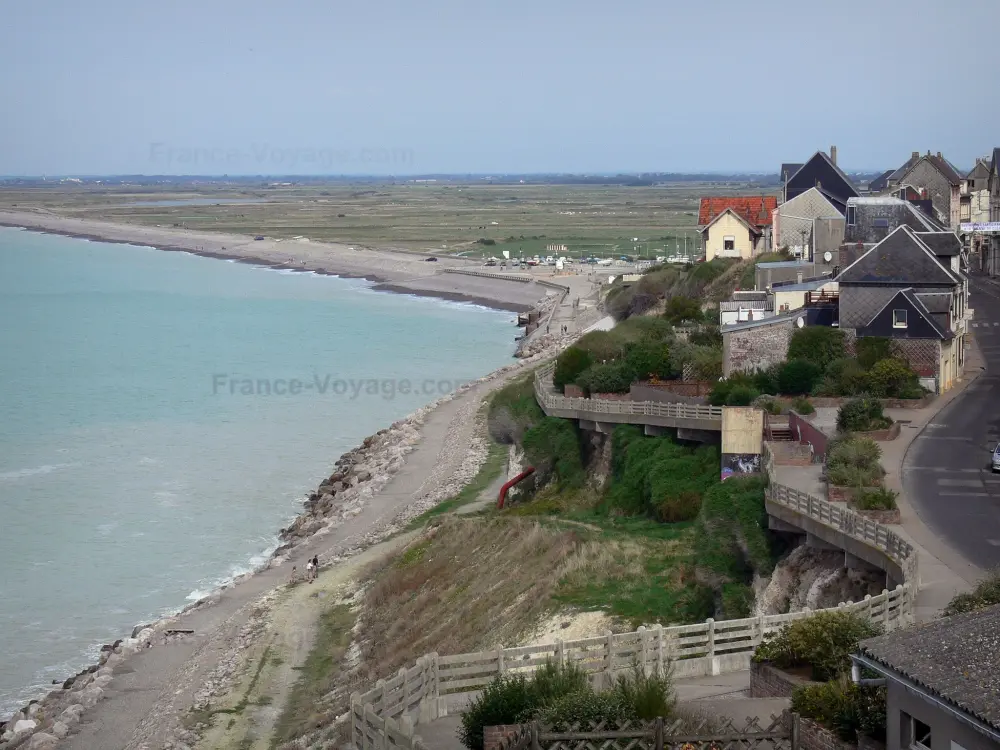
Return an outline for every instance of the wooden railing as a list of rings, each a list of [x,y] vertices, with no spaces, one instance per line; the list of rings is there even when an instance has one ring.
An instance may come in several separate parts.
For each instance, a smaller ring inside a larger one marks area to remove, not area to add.
[[[673,419],[709,420],[721,424],[722,414],[722,407],[697,404],[586,398],[574,398],[563,396],[556,391],[552,383],[554,363],[550,363],[536,370],[535,379],[535,394],[539,404],[546,413],[563,410],[574,411],[598,421],[602,415],[620,415],[638,417],[657,417]],[[636,419],[635,423],[642,424],[643,419]]]

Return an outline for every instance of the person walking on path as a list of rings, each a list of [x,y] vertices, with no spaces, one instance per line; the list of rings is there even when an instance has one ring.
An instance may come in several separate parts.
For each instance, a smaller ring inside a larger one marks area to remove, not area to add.
[[[314,566],[313,561],[314,560],[310,559],[307,564],[306,568],[307,578],[308,582],[312,583],[314,578]]]
[[[319,566],[318,555],[313,557],[311,562],[313,567],[313,576],[314,580],[318,578]]]

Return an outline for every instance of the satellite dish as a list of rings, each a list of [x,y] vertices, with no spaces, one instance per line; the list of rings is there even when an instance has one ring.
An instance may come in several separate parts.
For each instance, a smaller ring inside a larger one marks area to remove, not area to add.
[[[804,317],[797,317],[795,325],[799,328],[800,328],[804,327],[805,323]]]
[[[823,256],[824,260],[824,261],[828,263],[832,261],[832,254],[830,251],[826,251]]]

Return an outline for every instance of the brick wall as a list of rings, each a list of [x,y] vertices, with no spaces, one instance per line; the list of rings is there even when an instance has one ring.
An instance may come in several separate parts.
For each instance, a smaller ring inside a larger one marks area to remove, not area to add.
[[[842,741],[837,735],[812,720],[805,718],[800,718],[799,733],[799,750],[855,750],[856,744]]]
[[[572,398],[580,398],[584,397],[583,389],[579,386],[574,384],[568,384],[564,386],[564,396]]]
[[[841,502],[846,503],[852,501],[854,497],[854,488],[832,485],[828,485],[827,492],[827,498],[829,502]]]
[[[790,338],[795,328],[794,318],[779,320],[723,333],[724,375],[728,376],[733,372],[740,371],[751,372],[768,368],[772,365],[785,361]]]
[[[642,381],[632,385],[631,392],[634,400],[646,400],[667,402],[676,400],[675,396],[682,396],[693,401],[702,402],[711,391],[715,383],[708,381],[672,381],[654,382]]]
[[[887,510],[862,510],[855,507],[851,503],[851,509],[860,515],[873,520],[884,525],[897,525],[901,523],[901,515],[899,509]]]
[[[794,688],[800,686],[814,684],[809,680],[783,671],[767,663],[751,662],[750,675],[750,698],[777,698],[790,697]]]
[[[521,729],[521,725],[497,725],[484,727],[484,750],[498,750],[505,741],[516,734]]]
[[[882,442],[895,440],[899,436],[901,428],[899,422],[894,422],[889,428],[882,430],[877,430],[854,433],[860,436],[868,437],[878,442]]]
[[[627,401],[632,399],[629,393],[592,393],[590,397],[597,399]]]

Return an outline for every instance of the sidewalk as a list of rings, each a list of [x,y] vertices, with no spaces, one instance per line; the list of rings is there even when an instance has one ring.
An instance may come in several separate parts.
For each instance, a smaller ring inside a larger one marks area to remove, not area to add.
[[[886,472],[885,486],[899,493],[898,502],[902,523],[892,528],[913,545],[918,555],[918,592],[914,614],[917,621],[922,622],[935,618],[956,594],[967,590],[981,578],[983,571],[965,560],[959,553],[937,537],[921,520],[907,501],[901,481],[902,469],[909,447],[941,410],[953,401],[983,372],[984,360],[974,340],[967,353],[965,373],[952,389],[923,409],[887,409],[885,414],[904,424],[897,440],[882,442],[882,464]],[[808,467],[780,466],[774,467],[780,484],[826,499],[826,487],[820,478],[821,466],[813,465]]]

